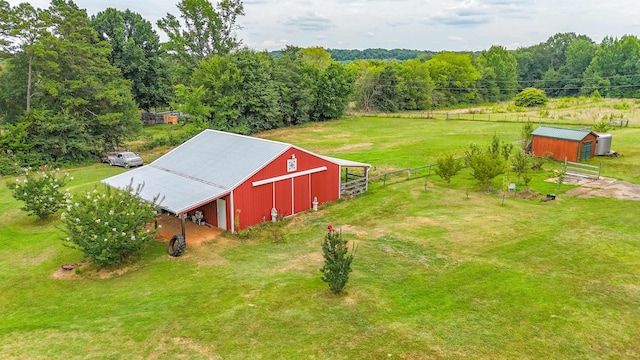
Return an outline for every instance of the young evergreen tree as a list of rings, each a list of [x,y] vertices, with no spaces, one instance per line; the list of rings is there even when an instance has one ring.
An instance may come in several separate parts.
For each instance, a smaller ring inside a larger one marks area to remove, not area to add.
[[[322,245],[323,256],[325,260],[324,265],[320,270],[323,275],[322,280],[328,284],[332,293],[339,294],[344,288],[348,282],[349,274],[352,270],[351,265],[355,254],[356,248],[349,252],[348,241],[343,240],[341,232],[336,232],[330,224],[328,230]]]

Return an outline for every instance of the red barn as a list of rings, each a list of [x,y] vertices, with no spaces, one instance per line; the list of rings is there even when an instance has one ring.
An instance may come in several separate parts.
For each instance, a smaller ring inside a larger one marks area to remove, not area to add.
[[[555,159],[561,161],[567,160],[574,162],[578,162],[592,158],[595,154],[597,138],[597,134],[591,132],[593,131],[545,126],[541,126],[532,132],[532,153],[537,156],[551,156]]]
[[[159,206],[166,211],[183,218],[191,216],[200,211],[206,223],[233,232],[271,219],[274,212],[282,216],[290,216],[312,208],[315,201],[319,204],[337,200],[341,197],[341,176],[343,168],[362,168],[360,177],[365,185],[370,165],[347,160],[318,155],[290,144],[213,130],[205,130],[150,164],[103,180],[106,185],[123,189],[132,182],[134,188],[139,184],[145,184],[140,196],[149,201],[159,194],[162,201]],[[355,175],[344,170],[348,181]]]

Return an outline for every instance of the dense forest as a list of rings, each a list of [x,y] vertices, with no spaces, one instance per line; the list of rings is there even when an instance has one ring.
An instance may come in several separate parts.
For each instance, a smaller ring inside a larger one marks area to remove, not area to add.
[[[497,45],[478,53],[437,52],[397,49],[340,50],[289,46],[275,54],[246,49],[236,37],[237,21],[244,13],[242,0],[224,0],[216,4],[203,0],[181,0],[176,15],[168,14],[154,25],[169,39],[163,43],[153,25],[139,14],[110,8],[90,17],[71,0],[53,0],[47,9],[38,9],[25,2],[12,7],[5,0],[0,2],[0,174],[20,166],[59,163],[83,163],[140,135],[141,127],[140,112],[170,108],[190,114],[186,124],[192,134],[207,128],[250,134],[274,128],[340,117],[351,103],[357,110],[391,112],[409,110],[421,110],[510,99],[525,87],[537,87],[551,96],[601,95],[611,97],[640,97],[640,41],[637,37],[607,38],[598,43],[586,36],[569,33],[556,34],[543,43],[513,50]]]

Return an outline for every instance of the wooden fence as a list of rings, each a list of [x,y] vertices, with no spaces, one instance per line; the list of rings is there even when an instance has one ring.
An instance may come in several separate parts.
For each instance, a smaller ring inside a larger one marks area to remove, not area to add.
[[[365,192],[368,188],[368,179],[365,177],[358,177],[353,180],[341,184],[341,195],[357,195]]]
[[[601,171],[601,164],[598,166],[585,164],[581,163],[572,162],[565,160],[563,167],[565,174],[580,177],[595,179],[599,179]]]

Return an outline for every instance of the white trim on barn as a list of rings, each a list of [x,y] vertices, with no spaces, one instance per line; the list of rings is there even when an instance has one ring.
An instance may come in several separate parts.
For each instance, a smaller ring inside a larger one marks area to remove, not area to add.
[[[324,167],[320,167],[313,169],[307,170],[294,173],[280,176],[252,182],[253,187],[259,186],[270,183],[274,183],[280,181],[288,179],[302,176],[319,172],[327,170],[327,166],[322,166]]]

